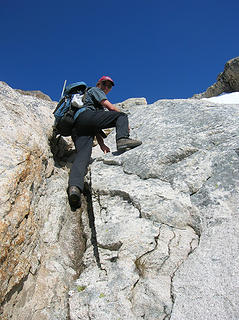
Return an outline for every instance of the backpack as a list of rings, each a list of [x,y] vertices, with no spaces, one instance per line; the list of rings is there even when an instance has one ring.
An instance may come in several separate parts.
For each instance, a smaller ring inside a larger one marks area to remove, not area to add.
[[[87,86],[85,82],[78,82],[70,84],[65,88],[63,88],[61,99],[58,103],[56,108],[53,113],[55,118],[54,128],[59,135],[67,137],[71,135],[74,124],[76,118],[76,114],[79,109],[83,107],[85,94],[87,90]]]

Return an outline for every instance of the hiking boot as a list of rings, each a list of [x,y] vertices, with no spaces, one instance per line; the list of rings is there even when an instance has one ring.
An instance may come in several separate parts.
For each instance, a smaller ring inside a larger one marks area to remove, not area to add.
[[[117,150],[120,151],[121,151],[134,148],[142,144],[142,141],[136,140],[134,140],[130,138],[122,138],[118,140],[117,141]]]
[[[75,210],[81,207],[81,193],[80,189],[76,186],[70,186],[68,189],[68,195],[69,203],[72,209]]]

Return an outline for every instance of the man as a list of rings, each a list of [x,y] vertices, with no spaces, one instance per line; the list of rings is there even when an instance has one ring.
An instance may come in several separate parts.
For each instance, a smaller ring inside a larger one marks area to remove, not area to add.
[[[70,205],[72,209],[78,209],[81,205],[81,192],[83,191],[84,183],[84,179],[91,156],[93,141],[95,135],[101,149],[105,154],[111,151],[104,143],[102,129],[116,127],[116,140],[117,150],[124,151],[139,146],[142,142],[137,140],[129,139],[129,127],[128,116],[122,112],[109,101],[106,96],[110,91],[114,85],[114,81],[108,76],[103,76],[98,81],[96,86],[89,89],[86,94],[84,101],[84,106],[79,111],[72,133],[72,138],[74,142],[76,150],[76,157],[72,166],[69,177],[68,196]],[[105,109],[108,109],[107,113]]]

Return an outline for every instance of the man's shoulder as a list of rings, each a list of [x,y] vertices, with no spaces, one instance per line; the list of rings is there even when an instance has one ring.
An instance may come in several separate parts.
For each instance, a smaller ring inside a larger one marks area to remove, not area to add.
[[[100,88],[96,87],[91,87],[86,91],[91,92],[103,92]]]
[[[89,94],[94,96],[99,99],[107,99],[105,94],[103,90],[98,87],[93,87],[88,90]]]

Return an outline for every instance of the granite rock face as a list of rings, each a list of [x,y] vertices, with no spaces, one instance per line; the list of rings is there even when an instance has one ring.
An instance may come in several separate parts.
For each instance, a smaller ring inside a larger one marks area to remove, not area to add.
[[[196,94],[192,97],[200,99],[203,98],[208,98],[212,97],[217,96],[225,92],[225,93],[234,92],[238,92],[239,90],[239,57],[237,57],[230,60],[226,63],[224,67],[224,71],[219,74],[217,78],[217,82],[212,85],[204,92],[200,94]]]
[[[68,289],[79,269],[84,244],[83,235],[81,229],[79,216],[71,214],[67,201],[66,193],[67,171],[55,166],[50,146],[52,135],[53,116],[52,111],[55,107],[54,103],[45,101],[31,96],[23,96],[4,83],[0,82],[0,107],[2,119],[0,127],[1,150],[0,155],[1,178],[0,183],[0,296],[1,309],[0,318],[4,320],[13,319],[66,319],[68,315]]]
[[[238,211],[239,195],[239,154],[238,125],[239,105],[219,105],[191,99],[187,100],[162,100],[150,105],[134,106],[129,109],[132,136],[143,141],[142,146],[122,154],[115,152],[96,159],[91,166],[91,179],[95,237],[95,242],[90,243],[90,229],[83,260],[85,268],[70,293],[70,319],[146,319],[150,320],[169,319],[235,319],[239,317],[238,299],[239,262],[238,257],[239,235]],[[115,150],[114,135],[107,137],[110,146]]]
[[[239,318],[238,296],[239,268],[238,252],[239,240],[238,205],[239,201],[239,105],[223,105],[195,99],[160,100],[149,106],[145,100],[139,99],[122,102],[121,108],[130,115],[131,138],[142,139],[143,145],[122,154],[116,151],[114,130],[106,139],[106,143],[111,149],[111,154],[103,155],[98,146],[93,148],[92,161],[87,174],[82,208],[72,213],[67,202],[66,191],[68,171],[74,154],[70,140],[53,137],[51,129],[54,104],[32,97],[22,96],[5,84],[0,85],[1,102],[0,106],[6,120],[1,128],[1,246],[1,275],[2,319],[61,320],[65,319],[130,320],[190,319],[222,320]]]

